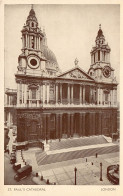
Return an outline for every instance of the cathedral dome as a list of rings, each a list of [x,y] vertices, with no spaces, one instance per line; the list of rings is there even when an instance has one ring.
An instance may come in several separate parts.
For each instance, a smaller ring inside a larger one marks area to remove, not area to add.
[[[47,47],[49,46],[44,45],[42,51],[44,56],[48,61],[57,65],[58,65],[58,64],[55,54]]]

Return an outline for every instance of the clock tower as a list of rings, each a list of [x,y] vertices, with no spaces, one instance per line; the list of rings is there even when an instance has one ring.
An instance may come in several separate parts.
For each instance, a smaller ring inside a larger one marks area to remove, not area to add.
[[[114,76],[114,70],[111,66],[110,61],[110,54],[111,50],[108,44],[108,43],[105,42],[105,38],[103,34],[103,32],[101,28],[101,25],[99,25],[99,29],[97,34],[95,42],[95,46],[93,48],[92,46],[91,55],[91,65],[89,71],[88,70],[89,75],[96,79],[96,81],[109,82],[109,83],[116,82]]]
[[[32,7],[26,20],[26,24],[24,24],[23,28],[21,32],[22,32],[22,54],[19,55],[18,62],[18,70],[17,74],[25,75],[38,76],[44,76],[51,77],[57,75],[58,72],[59,74],[59,67],[55,56],[53,52],[48,48],[47,43],[47,39],[46,34],[44,29],[42,30],[38,27],[38,23],[35,12],[32,5]]]

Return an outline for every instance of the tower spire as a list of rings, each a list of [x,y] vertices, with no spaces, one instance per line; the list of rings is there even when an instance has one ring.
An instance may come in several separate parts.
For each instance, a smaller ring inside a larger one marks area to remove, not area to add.
[[[101,29],[101,24],[99,24],[99,29]]]
[[[33,9],[33,4],[31,4],[31,9]]]

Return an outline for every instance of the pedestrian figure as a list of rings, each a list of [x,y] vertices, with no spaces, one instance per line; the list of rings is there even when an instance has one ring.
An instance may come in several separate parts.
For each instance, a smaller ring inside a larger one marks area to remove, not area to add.
[[[96,159],[98,155],[98,154],[97,152],[96,155]]]
[[[86,157],[86,161],[87,163],[87,159]]]

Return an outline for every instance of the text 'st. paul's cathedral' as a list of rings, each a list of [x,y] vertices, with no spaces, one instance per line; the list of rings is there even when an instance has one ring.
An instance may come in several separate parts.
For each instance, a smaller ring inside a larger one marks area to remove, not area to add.
[[[16,106],[17,120],[13,123],[17,124],[17,142],[27,141],[31,145],[37,146],[43,141],[47,142],[52,139],[56,139],[80,137],[95,135],[108,135],[108,136],[117,131],[117,83],[114,74],[114,70],[110,63],[110,48],[106,42],[100,24],[94,46],[91,51],[91,64],[88,72],[83,71],[78,64],[78,60],[75,58],[75,66],[64,73],[61,73],[55,54],[48,48],[46,33],[39,28],[38,23],[33,7],[30,11],[25,24],[22,30],[22,52],[18,59],[17,73],[15,74],[17,86],[17,92],[12,94],[9,90],[6,92],[8,99],[8,105],[11,105],[13,97],[17,95],[17,102]],[[6,116],[6,120],[11,123],[13,112],[6,107],[5,106]]]

